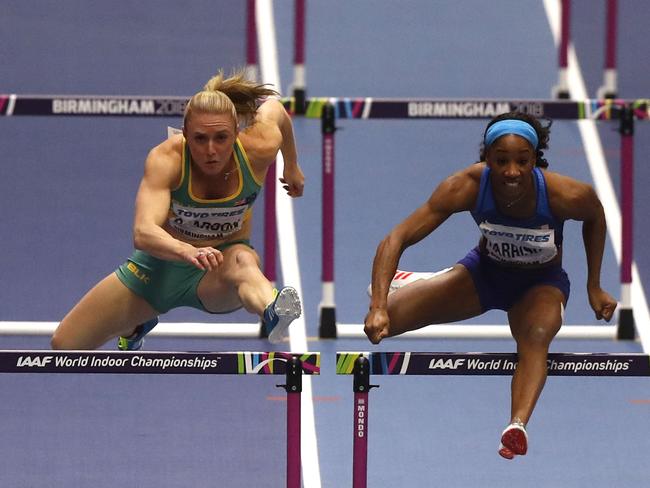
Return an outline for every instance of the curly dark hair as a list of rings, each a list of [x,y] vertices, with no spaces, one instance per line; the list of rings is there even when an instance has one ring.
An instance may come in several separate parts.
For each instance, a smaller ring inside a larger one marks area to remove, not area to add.
[[[547,168],[548,164],[547,160],[543,157],[543,150],[547,149],[552,121],[549,117],[535,117],[526,113],[514,111],[498,115],[491,120],[486,127],[480,147],[480,161],[485,161],[486,153],[486,148],[484,142],[486,133],[490,126],[499,121],[512,119],[526,122],[534,128],[537,134],[539,142],[536,148],[536,167]]]

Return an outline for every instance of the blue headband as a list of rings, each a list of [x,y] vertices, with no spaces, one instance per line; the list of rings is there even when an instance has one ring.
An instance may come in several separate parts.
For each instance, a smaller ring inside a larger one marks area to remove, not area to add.
[[[497,138],[507,134],[514,134],[525,138],[536,150],[538,143],[538,137],[534,128],[528,123],[521,120],[513,119],[505,119],[492,124],[488,129],[485,135],[485,139],[484,143],[486,148],[490,146]]]

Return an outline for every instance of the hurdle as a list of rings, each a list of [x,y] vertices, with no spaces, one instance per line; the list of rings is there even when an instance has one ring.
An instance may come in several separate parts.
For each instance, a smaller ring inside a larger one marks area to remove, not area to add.
[[[614,248],[620,258],[621,288],[621,300],[617,327],[611,328],[606,326],[597,331],[589,326],[565,326],[560,337],[590,337],[633,340],[636,336],[631,294],[633,257],[633,204],[634,128],[636,120],[648,120],[650,116],[650,99],[629,100],[591,99],[580,101],[561,100],[417,99],[343,98],[311,98],[307,102],[306,117],[321,119],[322,145],[323,186],[322,201],[323,208],[322,253],[322,298],[320,308],[319,337],[324,338],[335,338],[338,334],[334,293],[334,206],[335,136],[337,119],[389,119],[426,120],[489,119],[498,114],[513,111],[528,113],[537,117],[549,117],[556,120],[576,120],[617,121],[621,140],[620,152],[621,162],[621,223],[620,239],[613,239]],[[345,336],[363,336],[359,326],[345,326]],[[466,327],[464,331],[470,338],[475,331],[484,338],[485,330],[481,331],[476,328]],[[441,329],[411,336],[441,337]],[[291,107],[292,99],[284,99],[285,107]],[[573,331],[567,334],[567,327],[573,327]]]
[[[369,391],[379,385],[370,385],[370,375],[472,375],[509,376],[514,372],[517,362],[517,355],[513,353],[453,352],[337,352],[336,374],[353,375],[354,406],[353,411],[353,488],[367,488],[367,470],[369,399]],[[650,355],[635,353],[548,353],[548,376],[577,376],[644,377],[650,376]]]
[[[605,0],[606,4],[605,33],[603,73],[603,81],[595,96],[600,99],[613,99],[617,97],[617,78],[616,55],[617,31],[618,0]],[[569,99],[570,95],[568,79],[569,53],[571,38],[571,0],[560,0],[559,14],[560,18],[558,52],[558,83],[551,89],[551,97],[561,99]]]
[[[258,352],[161,352],[66,351],[31,350],[0,350],[0,373],[12,374],[16,373],[77,374],[194,374],[227,375],[284,375],[287,383],[276,386],[285,389],[287,396],[287,447],[286,484],[287,488],[301,488],[301,407],[302,375],[320,375],[320,353]]]
[[[290,91],[295,101],[290,111],[294,115],[301,115],[305,114],[306,98],[306,69],[305,65],[306,23],[306,0],[294,0],[293,19],[293,78]],[[248,79],[259,80],[257,28],[257,0],[246,0],[246,71]]]

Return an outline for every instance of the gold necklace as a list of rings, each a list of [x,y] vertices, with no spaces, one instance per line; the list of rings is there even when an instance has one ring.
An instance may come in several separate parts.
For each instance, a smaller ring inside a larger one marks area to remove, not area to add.
[[[505,206],[508,210],[509,209],[513,206],[521,201],[526,196],[527,192],[528,191],[524,191],[521,196],[510,202],[505,204]]]
[[[227,181],[230,175],[236,172],[237,168],[236,164],[235,167],[229,171],[225,172],[222,173],[222,174],[224,181]]]

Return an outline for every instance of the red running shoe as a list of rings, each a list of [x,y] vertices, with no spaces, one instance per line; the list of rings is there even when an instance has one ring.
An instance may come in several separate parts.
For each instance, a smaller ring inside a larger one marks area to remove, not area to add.
[[[434,272],[413,272],[397,270],[389,286],[389,294],[407,285],[420,280],[426,280],[449,271],[453,268],[449,267],[442,270]],[[372,297],[372,289],[370,283],[367,288],[367,293],[369,297]]]
[[[506,459],[512,459],[516,455],[525,455],[527,452],[528,439],[524,424],[520,422],[516,421],[509,424],[502,433],[501,440],[501,444],[499,448],[499,454]]]
[[[514,458],[515,454],[509,449],[502,444],[500,444],[499,447],[498,453],[504,458],[510,460]]]

